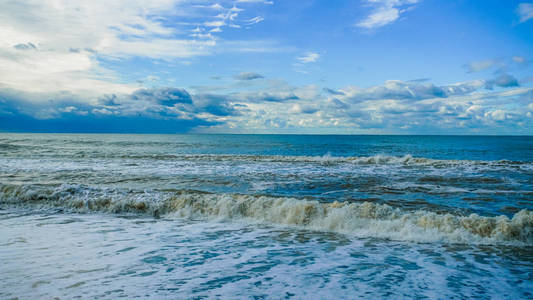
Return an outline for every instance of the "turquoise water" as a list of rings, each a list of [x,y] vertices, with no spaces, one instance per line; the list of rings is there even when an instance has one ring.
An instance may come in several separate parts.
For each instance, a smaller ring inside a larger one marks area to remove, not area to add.
[[[5,279],[0,285],[0,297],[42,298],[86,296],[108,298],[124,297],[180,298],[347,298],[370,297],[419,298],[532,298],[533,285],[533,137],[395,136],[173,135],[0,134],[0,258]]]

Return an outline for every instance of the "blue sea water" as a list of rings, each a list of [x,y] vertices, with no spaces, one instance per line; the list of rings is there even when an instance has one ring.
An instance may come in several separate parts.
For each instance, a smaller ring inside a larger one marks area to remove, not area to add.
[[[0,269],[5,279],[0,284],[0,298],[71,298],[79,296],[94,298],[138,297],[149,298],[357,298],[380,297],[407,298],[533,298],[533,137],[517,136],[351,136],[329,135],[131,135],[69,134],[6,134],[0,134]]]

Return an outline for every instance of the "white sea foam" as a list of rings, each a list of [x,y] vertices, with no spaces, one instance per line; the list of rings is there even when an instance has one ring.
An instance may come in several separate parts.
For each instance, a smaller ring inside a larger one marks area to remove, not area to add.
[[[412,244],[375,240],[350,239],[338,234],[272,226],[253,226],[238,223],[202,222],[181,219],[117,218],[100,214],[75,215],[66,213],[28,213],[8,210],[0,212],[1,269],[3,277],[0,283],[0,298],[40,299],[67,298],[101,298],[105,299],[126,298],[159,299],[219,298],[248,299],[256,297],[281,298],[291,294],[295,299],[438,298],[496,298],[515,299],[528,298],[533,285],[528,276],[532,269],[527,250],[514,247],[473,247],[461,245]]]
[[[257,223],[296,227],[320,231],[327,231],[346,234],[358,237],[372,237],[403,241],[456,243],[469,244],[494,244],[533,245],[533,211],[522,210],[510,218],[506,216],[489,217],[476,215],[462,216],[450,214],[441,214],[424,210],[406,211],[386,205],[368,202],[360,203],[337,202],[329,203],[292,198],[228,194],[216,194],[182,190],[169,192],[134,192],[100,189],[77,185],[64,185],[53,188],[48,188],[31,185],[1,185],[0,203],[7,205],[24,206],[57,207],[81,212],[100,211],[112,213],[138,213],[159,216]]]
[[[512,161],[504,160],[486,161],[478,160],[436,159],[421,157],[414,157],[410,154],[399,156],[384,155],[380,154],[371,156],[332,156],[328,154],[321,156],[303,156],[281,155],[245,155],[215,154],[183,154],[179,155],[165,154],[154,154],[150,155],[127,155],[119,157],[121,158],[127,158],[173,160],[177,160],[181,159],[186,160],[225,161],[230,161],[234,160],[239,161],[268,162],[310,162],[327,164],[332,163],[350,163],[360,165],[372,164],[377,165],[397,164],[410,165],[488,165],[495,166],[518,165],[530,165],[530,162]]]

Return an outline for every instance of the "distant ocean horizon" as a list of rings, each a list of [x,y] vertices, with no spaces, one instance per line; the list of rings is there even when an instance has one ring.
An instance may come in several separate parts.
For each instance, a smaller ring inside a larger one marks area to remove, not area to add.
[[[309,135],[316,136],[453,136],[496,137],[533,137],[533,134],[474,134],[470,133],[466,134],[424,133],[353,133],[269,133],[255,132],[251,133],[233,132],[171,132],[159,131],[149,132],[127,131],[58,131],[28,131],[8,130],[2,131],[0,128],[0,134],[82,134],[86,134],[91,135],[95,134],[108,135],[244,135],[289,136],[305,136]]]
[[[391,297],[436,298],[532,298],[533,287],[533,136],[270,134],[248,134],[0,133],[0,258],[5,279],[0,284],[0,297],[95,297],[214,298],[230,295],[240,298],[317,298]]]

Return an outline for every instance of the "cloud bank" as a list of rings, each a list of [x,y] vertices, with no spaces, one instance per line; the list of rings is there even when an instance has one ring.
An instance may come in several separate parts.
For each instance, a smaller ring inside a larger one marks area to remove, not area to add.
[[[521,87],[515,78],[510,75],[502,75],[491,79],[462,82],[445,85],[436,85],[427,81],[411,81],[389,80],[380,85],[365,87],[351,85],[336,89],[313,85],[293,86],[281,81],[271,81],[269,87],[259,84],[236,91],[221,93],[204,92],[200,89],[193,93],[183,88],[165,87],[137,89],[130,93],[103,94],[94,102],[85,101],[72,94],[50,95],[47,102],[36,102],[34,98],[43,95],[10,91],[0,92],[0,114],[3,128],[11,130],[25,130],[33,126],[52,130],[75,131],[86,125],[87,130],[129,132],[188,132],[283,133],[442,133],[526,133],[532,130],[533,88]],[[144,129],[137,126],[136,122],[147,123]]]

